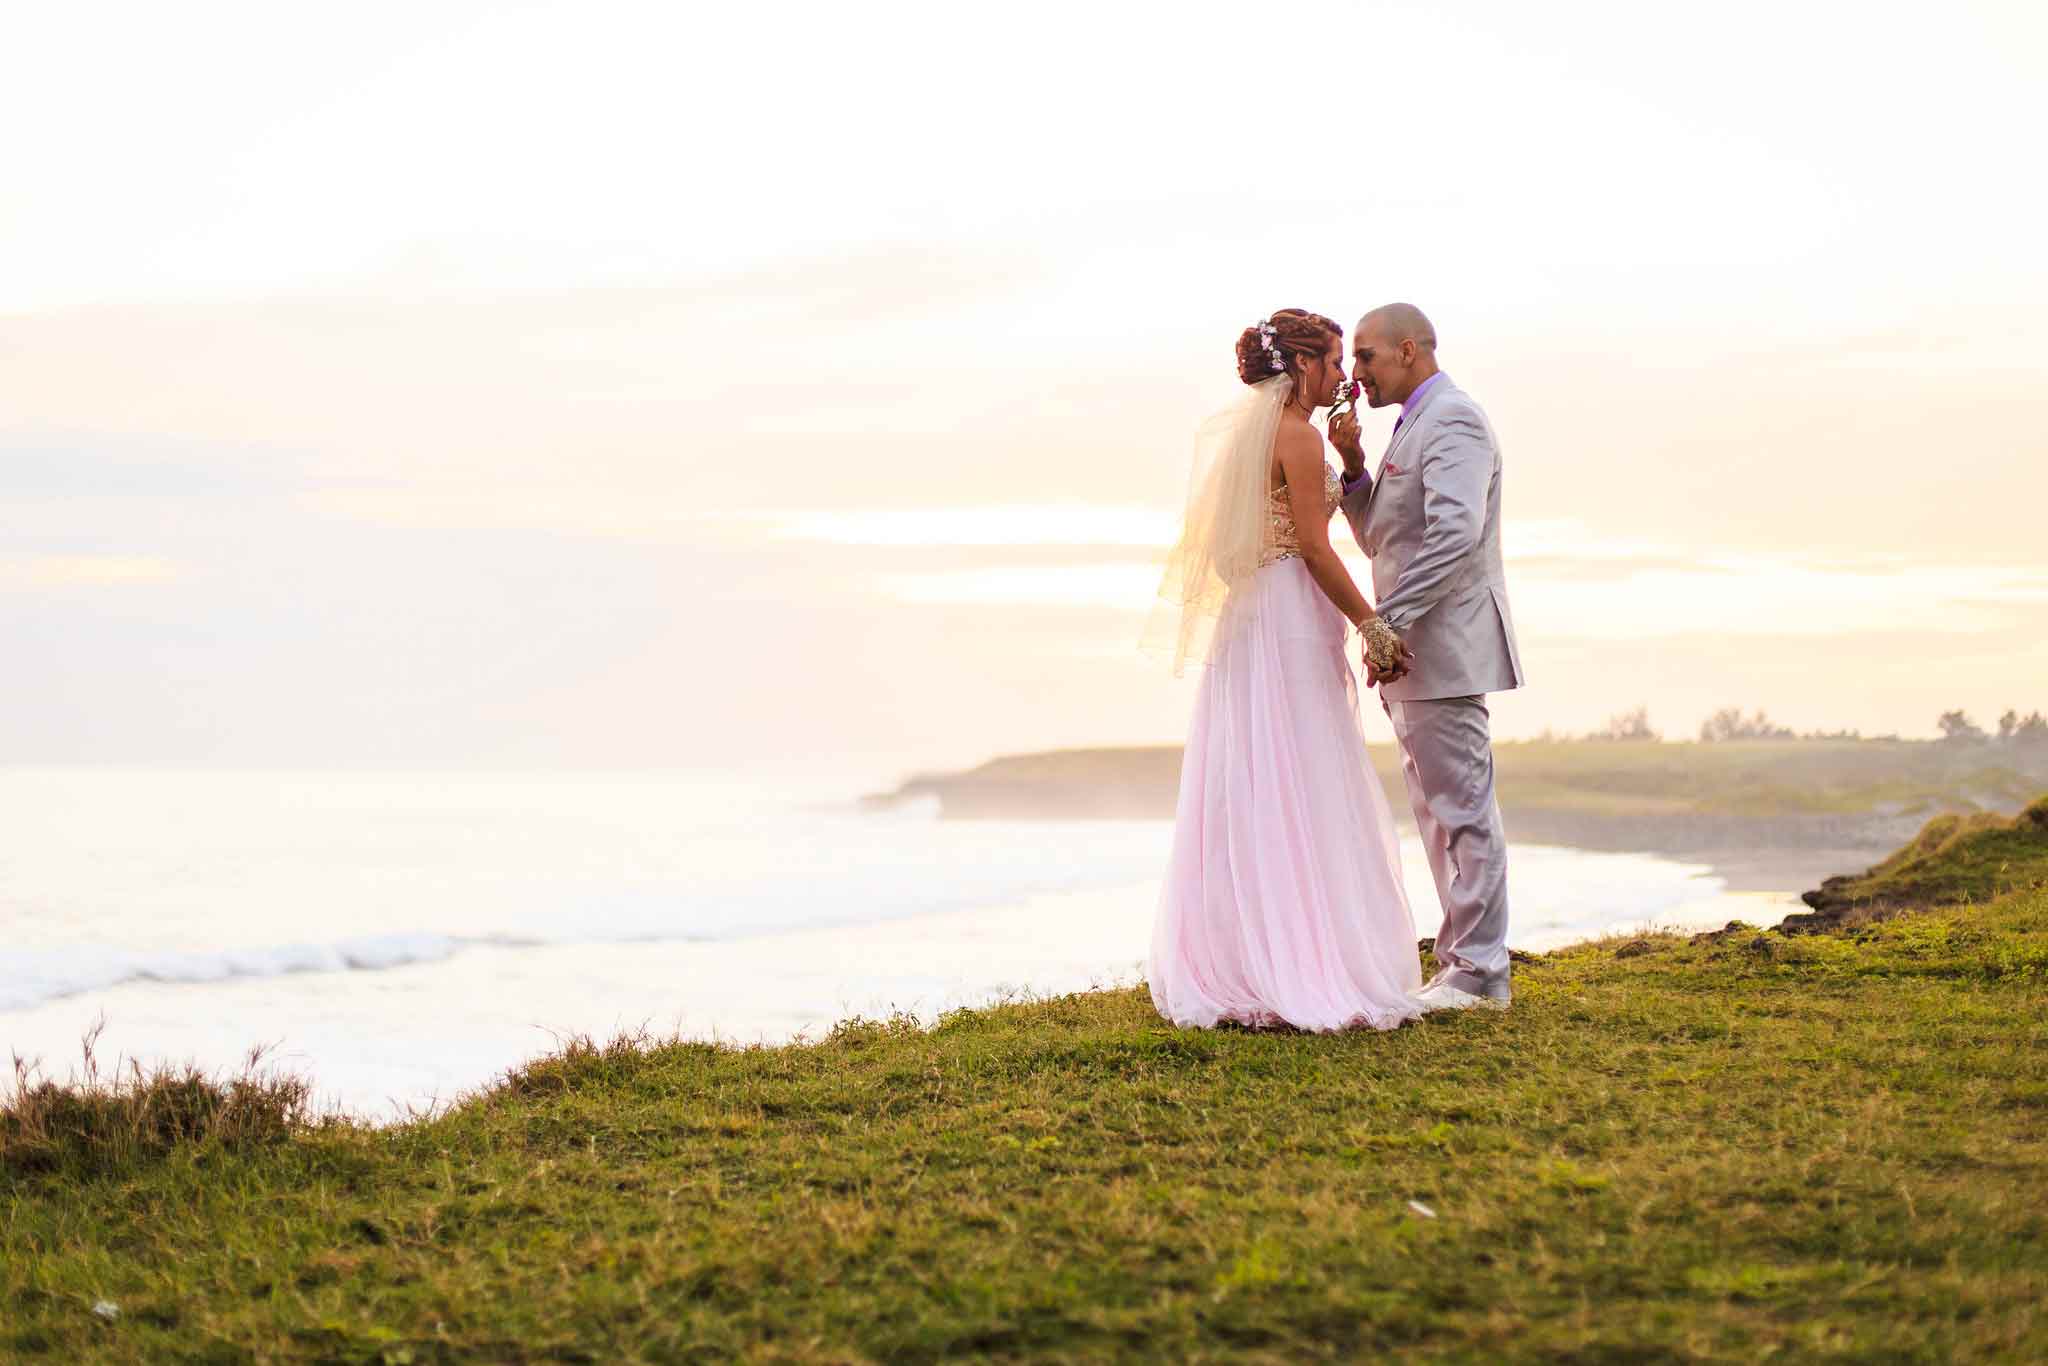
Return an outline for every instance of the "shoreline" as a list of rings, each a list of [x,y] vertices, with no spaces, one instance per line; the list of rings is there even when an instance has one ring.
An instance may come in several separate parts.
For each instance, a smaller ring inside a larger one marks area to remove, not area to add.
[[[153,1062],[190,1058],[205,1068],[230,1069],[257,1038],[276,1045],[268,1062],[308,1077],[320,1106],[380,1128],[405,1121],[407,1107],[450,1109],[578,1033],[601,1037],[636,1024],[691,1040],[782,1049],[814,1043],[848,1021],[915,1014],[928,1026],[947,1010],[1126,988],[1142,980],[1159,884],[1147,881],[1040,895],[976,909],[924,911],[854,924],[817,925],[720,940],[610,941],[517,946],[479,943],[449,957],[376,969],[237,977],[213,983],[137,980],[0,1014],[0,1035],[54,1081],[79,1062],[78,1041],[97,1018],[106,1021],[99,1052]],[[1589,855],[1618,858],[1611,880],[1622,890],[1603,908],[1570,895],[1529,896],[1517,921],[1516,952],[1539,956],[1657,930],[1708,932],[1768,904],[1771,920],[1800,909],[1788,885],[1755,892],[1709,887],[1702,873],[1633,887],[1627,855]],[[1405,870],[1419,939],[1435,934],[1440,912],[1418,864]],[[449,1017],[424,1018],[435,1000],[475,1003]],[[1579,857],[1586,852],[1530,845],[1531,858]],[[435,1047],[417,1048],[419,1029],[434,1030]]]
[[[547,1344],[588,1357],[674,1358],[685,1321],[695,1354],[739,1358],[810,1342],[858,1359],[953,1359],[969,1344],[1006,1357],[1229,1357],[1250,1342],[1289,1360],[1394,1353],[1497,1359],[1506,1340],[1530,1359],[1792,1354],[1823,1342],[1855,1357],[2004,1358],[2048,1341],[2038,1307],[2048,1274],[2035,1227],[2048,1061],[2034,1044],[2048,1013],[2048,800],[2027,823],[1933,832],[1923,875],[1954,878],[2000,868],[1970,895],[1812,934],[1653,934],[1538,956],[1520,966],[1514,1010],[1440,1012],[1387,1031],[1165,1028],[1142,990],[1108,989],[969,1010],[934,1027],[886,1013],[849,1021],[800,1048],[759,1051],[677,1044],[637,1031],[585,1034],[510,1071],[429,1127],[329,1123],[305,1112],[290,1078],[238,1090],[177,1079],[39,1094],[0,1146],[15,1235],[59,1294],[18,1284],[4,1344],[54,1360],[171,1358],[204,1350],[361,1359],[499,1358],[537,1333],[532,1304],[582,1306],[544,1324]],[[1508,1307],[1511,1318],[1442,1312],[1445,1266],[1471,1301]],[[1047,1254],[1077,1228],[1087,1246],[1071,1257]]]

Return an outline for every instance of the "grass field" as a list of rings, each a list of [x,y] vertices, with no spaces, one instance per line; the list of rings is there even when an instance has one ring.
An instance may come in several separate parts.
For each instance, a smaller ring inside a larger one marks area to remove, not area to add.
[[[302,1114],[304,1087],[285,1077],[228,1085],[163,1075],[148,1085],[35,1091],[0,1118],[0,1358],[31,1361],[927,1361],[984,1358],[1292,1361],[1386,1356],[1454,1360],[2023,1360],[2048,1353],[2048,830],[2003,847],[2005,891],[1989,901],[1916,908],[1839,933],[1644,937],[1559,951],[1519,965],[1511,1011],[1440,1014],[1384,1035],[1175,1030],[1157,1019],[1142,991],[1103,992],[952,1014],[928,1031],[906,1021],[852,1022],[813,1046],[741,1049],[639,1038],[579,1042],[440,1116],[382,1130]]]

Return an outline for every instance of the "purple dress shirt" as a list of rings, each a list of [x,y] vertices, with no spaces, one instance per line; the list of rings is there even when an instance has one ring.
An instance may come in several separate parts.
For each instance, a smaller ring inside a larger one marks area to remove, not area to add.
[[[1398,437],[1401,426],[1405,419],[1431,389],[1446,377],[1445,372],[1439,371],[1422,381],[1403,402],[1389,441],[1388,450]],[[1365,471],[1355,479],[1345,476],[1342,482],[1342,491],[1346,496],[1371,479],[1370,471]]]

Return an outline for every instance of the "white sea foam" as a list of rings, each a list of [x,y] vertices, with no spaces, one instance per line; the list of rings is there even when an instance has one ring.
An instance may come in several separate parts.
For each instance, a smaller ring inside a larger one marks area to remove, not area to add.
[[[28,950],[0,950],[0,1012],[25,1008],[44,1001],[101,990],[132,982],[207,984],[238,978],[274,977],[292,974],[377,970],[444,960],[474,943],[531,946],[545,941],[509,936],[454,937],[428,933],[365,936],[323,944],[300,941],[270,946],[207,951],[136,952],[87,944]]]
[[[0,868],[0,1012],[137,982],[200,984],[302,973],[379,971],[445,960],[474,947],[711,941],[1009,904],[1028,898],[1141,882],[1164,863],[1163,824],[940,822],[932,799],[880,811],[858,810],[844,789],[782,794],[736,784],[662,778],[0,772],[0,813],[13,839]]]
[[[865,812],[849,801],[859,784],[765,788],[660,776],[433,776],[429,774],[137,774],[0,770],[0,1051],[60,1064],[95,1021],[107,1024],[99,1054],[234,1069],[257,1039],[282,1044],[272,1060],[312,1076],[322,1097],[361,1115],[389,1117],[480,1084],[574,1029],[593,1033],[666,1020],[687,1034],[777,1043],[854,1014],[933,1013],[1011,991],[1070,991],[1140,979],[1172,827],[1161,821],[938,821],[935,801]],[[1517,846],[1509,859],[1512,942],[1533,949],[1650,923],[1700,924],[1732,915],[1719,884],[1694,866],[1634,855]],[[1419,935],[1437,932],[1436,888],[1412,843],[1404,870]]]
[[[858,784],[792,790],[647,776],[110,773],[0,770],[0,1052],[61,1059],[96,1017],[109,1021],[108,1044],[134,1056],[232,1067],[258,1038],[284,1041],[285,1057],[358,1114],[412,1104],[480,1082],[566,1031],[672,1018],[687,1033],[772,1042],[819,1029],[846,1015],[976,1004],[1004,991],[1062,991],[1138,979],[1172,831],[1168,822],[943,822],[932,801],[874,813],[850,802]],[[1656,858],[1515,845],[1510,852],[1511,943],[1533,950],[1642,925],[1719,923],[1732,909],[1705,870]],[[1439,916],[1429,870],[1411,841],[1403,870],[1419,935],[1434,934]]]

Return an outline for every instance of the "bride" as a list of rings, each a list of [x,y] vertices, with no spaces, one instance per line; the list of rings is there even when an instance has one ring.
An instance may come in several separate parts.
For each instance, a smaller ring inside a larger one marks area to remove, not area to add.
[[[1157,1011],[1180,1026],[1292,1026],[1303,1029],[1390,1028],[1424,1013],[1417,943],[1388,802],[1365,754],[1355,682],[1344,653],[1348,624],[1361,632],[1374,682],[1400,676],[1410,655],[1366,600],[1330,545],[1328,529],[1341,489],[1310,414],[1336,401],[1344,361],[1342,328],[1326,317],[1289,308],[1244,331],[1237,343],[1238,370],[1250,392],[1201,427],[1184,528],[1160,593],[1179,609],[1172,647],[1176,675],[1192,655],[1206,661],[1182,763],[1174,840],[1149,956],[1149,988]]]

